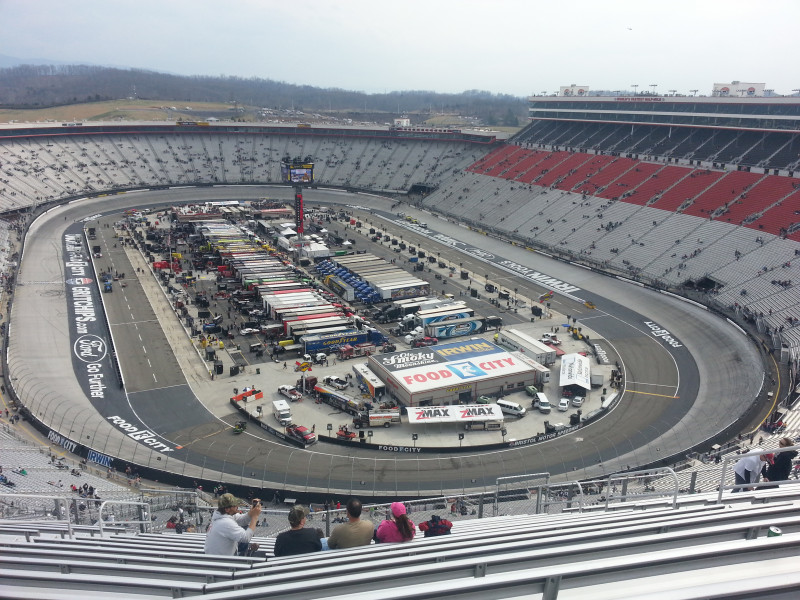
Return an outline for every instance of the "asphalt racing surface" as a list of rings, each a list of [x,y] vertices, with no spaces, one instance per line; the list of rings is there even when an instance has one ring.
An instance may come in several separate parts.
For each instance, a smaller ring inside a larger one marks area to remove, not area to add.
[[[227,401],[233,380],[211,381],[205,367],[171,311],[161,309],[158,294],[164,294],[149,273],[136,275],[145,265],[134,252],[113,247],[113,229],[97,227],[98,241],[105,255],[95,260],[94,269],[126,274],[124,289],[116,281],[113,293],[102,293],[81,263],[71,236],[82,235],[82,220],[107,222],[126,208],[207,199],[293,198],[291,188],[218,188],[142,192],[82,201],[53,210],[35,222],[26,241],[9,333],[9,373],[17,392],[34,414],[60,435],[114,456],[196,477],[301,491],[358,492],[363,495],[424,494],[493,488],[498,476],[548,472],[566,479],[591,477],[667,458],[705,440],[733,422],[760,390],[763,375],[757,349],[735,328],[696,305],[493,239],[413,209],[402,209],[428,223],[428,230],[410,225],[390,212],[391,200],[311,190],[304,192],[307,207],[317,202],[347,204],[364,219],[402,231],[405,241],[437,253],[473,274],[481,288],[484,275],[531,298],[554,288],[553,309],[576,317],[609,342],[625,367],[626,385],[621,401],[609,414],[576,433],[537,444],[484,453],[458,451],[413,455],[318,443],[306,451],[286,446],[261,433],[228,436],[230,424],[237,418]],[[269,393],[288,376],[278,365],[266,365],[259,376],[249,373],[238,385],[251,382]],[[110,351],[112,339],[125,387],[120,386]],[[99,302],[104,304],[111,330],[104,328]],[[585,309],[582,300],[593,300],[598,309]],[[94,322],[77,320],[94,315]]]

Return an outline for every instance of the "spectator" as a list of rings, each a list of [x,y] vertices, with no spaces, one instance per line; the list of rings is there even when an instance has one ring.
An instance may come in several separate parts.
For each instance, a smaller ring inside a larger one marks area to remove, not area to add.
[[[376,533],[376,540],[381,543],[404,542],[412,540],[415,534],[415,524],[407,517],[405,505],[398,502],[393,502],[390,507],[393,518],[392,520],[384,520],[379,526]]]
[[[420,531],[424,532],[424,537],[430,537],[450,534],[453,523],[448,520],[442,519],[437,515],[433,515],[429,521],[419,524]]]
[[[765,465],[761,472],[765,481],[775,482],[788,480],[791,472],[793,459],[797,456],[797,452],[793,450],[789,450],[775,454],[772,464]],[[789,437],[785,437],[779,440],[779,448],[786,448],[795,445]]]
[[[233,556],[237,549],[237,545],[241,543],[249,543],[255,530],[256,523],[261,512],[261,502],[254,502],[247,514],[239,514],[239,501],[231,494],[227,493],[221,495],[218,499],[218,509],[213,513],[206,536],[205,549],[206,554]]]
[[[291,529],[283,532],[278,535],[275,542],[274,553],[276,557],[302,554],[321,551],[322,545],[317,530],[310,528],[305,528],[306,520],[310,510],[300,505],[296,505],[289,511],[288,518]]]
[[[767,456],[761,448],[752,448],[750,452],[762,452],[762,454],[749,456],[739,460],[734,467],[735,481],[735,485],[742,485],[752,483],[757,483],[761,473],[762,467],[768,461]],[[737,488],[732,491],[735,493],[752,489],[753,488]]]
[[[353,498],[347,501],[346,509],[349,522],[336,526],[328,539],[328,545],[330,549],[349,548],[359,546],[370,545],[374,531],[374,524],[368,520],[361,520],[362,505],[359,499]]]

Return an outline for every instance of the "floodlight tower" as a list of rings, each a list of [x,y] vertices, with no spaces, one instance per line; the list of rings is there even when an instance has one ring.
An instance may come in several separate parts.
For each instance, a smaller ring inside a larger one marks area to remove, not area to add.
[[[296,248],[296,263],[299,264],[300,254],[299,249],[303,247],[304,231],[304,218],[302,188],[313,183],[313,170],[314,164],[311,156],[291,158],[287,156],[281,162],[281,180],[286,183],[293,185],[295,193],[295,224],[298,235],[298,240],[299,244]]]

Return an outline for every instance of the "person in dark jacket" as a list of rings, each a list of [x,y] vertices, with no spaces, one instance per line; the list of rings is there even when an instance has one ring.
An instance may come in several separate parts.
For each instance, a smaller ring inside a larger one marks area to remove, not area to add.
[[[322,544],[317,530],[305,527],[307,517],[309,513],[309,509],[300,505],[296,505],[289,511],[288,518],[291,528],[279,534],[276,538],[274,549],[274,556],[279,557],[322,551]]]
[[[783,481],[788,479],[791,472],[793,459],[798,456],[795,450],[790,450],[774,454],[774,459],[772,463],[764,466],[762,473],[764,480],[772,482]],[[790,447],[794,445],[793,441],[788,437],[784,437],[779,442],[779,448],[783,448]]]
[[[438,515],[432,515],[430,520],[419,524],[419,529],[424,533],[424,537],[431,537],[450,534],[453,523],[448,520],[440,518]]]

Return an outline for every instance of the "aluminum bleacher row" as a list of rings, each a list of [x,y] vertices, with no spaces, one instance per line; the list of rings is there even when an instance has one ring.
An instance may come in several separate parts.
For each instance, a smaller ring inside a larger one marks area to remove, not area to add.
[[[83,532],[70,539],[44,531],[25,540],[19,529],[36,530],[37,524],[0,522],[0,584],[3,598],[134,598],[199,596],[222,599],[275,597],[287,600],[321,598],[587,598],[645,598],[657,591],[665,598],[795,598],[800,585],[796,563],[800,548],[800,485],[784,494],[747,493],[726,495],[724,503],[686,505],[675,509],[641,503],[613,511],[500,516],[456,523],[450,536],[419,538],[405,544],[384,544],[284,558],[226,557],[203,555],[203,534],[166,535]],[[261,539],[260,543],[269,548],[273,540]],[[762,572],[770,573],[768,578],[753,577]]]
[[[188,134],[74,136],[69,141],[57,138],[0,141],[0,211],[14,210],[72,195],[140,186],[204,183],[233,183],[278,182],[280,178],[280,161],[285,156],[315,156],[315,178],[319,183],[377,190],[404,190],[416,183],[437,184],[454,170],[460,169],[480,158],[481,151],[462,143],[394,141],[369,138],[359,139],[341,139],[317,136],[263,136],[222,134],[214,137]]]

